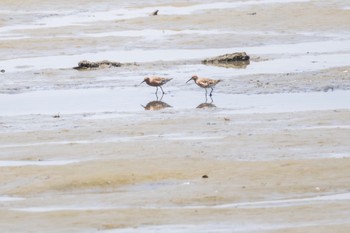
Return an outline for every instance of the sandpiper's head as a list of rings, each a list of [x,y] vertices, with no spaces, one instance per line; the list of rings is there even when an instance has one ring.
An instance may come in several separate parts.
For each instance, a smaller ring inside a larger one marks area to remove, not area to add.
[[[140,86],[143,82],[147,82],[145,83],[149,82],[150,78],[149,77],[145,77],[144,79],[140,84]]]
[[[187,83],[192,80],[196,81],[198,78],[198,76],[196,75],[192,76],[186,83]]]

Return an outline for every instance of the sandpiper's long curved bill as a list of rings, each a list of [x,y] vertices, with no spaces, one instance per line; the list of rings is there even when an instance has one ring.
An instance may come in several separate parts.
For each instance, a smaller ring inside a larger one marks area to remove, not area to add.
[[[192,77],[186,82],[187,83],[192,80]]]
[[[146,81],[144,80],[138,85],[140,85]]]

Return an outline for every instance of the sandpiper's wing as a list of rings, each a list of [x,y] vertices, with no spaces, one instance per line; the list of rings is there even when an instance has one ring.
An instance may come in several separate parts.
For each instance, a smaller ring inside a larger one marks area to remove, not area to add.
[[[203,87],[207,87],[210,80],[207,78],[201,78],[197,79],[197,82],[196,82],[199,86]]]
[[[210,87],[214,86],[222,80],[209,80],[208,84],[209,84]]]
[[[152,77],[151,81],[153,82],[158,86],[162,85],[170,81],[172,78],[155,77]]]
[[[205,78],[201,78],[197,80],[197,84],[202,87],[207,88],[211,87],[216,85],[220,80],[216,80]]]

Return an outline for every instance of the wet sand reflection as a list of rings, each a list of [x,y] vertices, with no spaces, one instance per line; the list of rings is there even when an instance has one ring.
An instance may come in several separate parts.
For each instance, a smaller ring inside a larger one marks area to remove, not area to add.
[[[154,101],[150,101],[146,106],[142,105],[141,105],[145,110],[149,110],[153,111],[160,110],[166,108],[173,107],[171,106],[170,105],[166,103],[161,101],[156,100]]]
[[[160,99],[159,99],[157,94],[155,94],[156,98],[156,100],[151,101],[146,104],[145,106],[141,104],[141,105],[145,110],[154,111],[160,110],[165,108],[169,108],[172,107],[172,106],[162,101],[164,94],[162,95]]]
[[[216,105],[214,105],[212,96],[209,96],[210,100],[210,102],[208,102],[208,99],[206,94],[205,98],[205,102],[198,105],[196,108],[201,109],[205,109],[216,108]]]
[[[215,107],[217,106],[212,103],[203,103],[199,104],[196,108],[200,109],[204,109],[217,108]]]

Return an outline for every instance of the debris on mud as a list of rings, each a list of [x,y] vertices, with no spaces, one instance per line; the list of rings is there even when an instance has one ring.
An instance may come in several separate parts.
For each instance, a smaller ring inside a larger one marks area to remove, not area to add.
[[[2,73],[5,73],[5,70],[3,69],[2,68],[0,72]]]
[[[202,63],[208,65],[213,65],[220,66],[228,68],[246,68],[246,66],[250,64],[250,57],[244,52],[237,52],[235,53],[227,54],[203,60]]]
[[[121,67],[122,65],[123,64],[119,62],[115,62],[106,60],[96,62],[86,61],[88,60],[84,60],[79,62],[77,67],[73,67],[73,69],[80,70],[100,69],[106,68],[117,67]]]
[[[209,59],[207,59],[203,60],[203,63],[212,63],[216,62],[221,63],[228,63],[236,61],[246,61],[250,59],[250,57],[244,52],[237,52],[235,53],[227,54],[219,56]]]
[[[53,114],[53,118],[60,118],[60,114],[58,113],[54,115]]]

